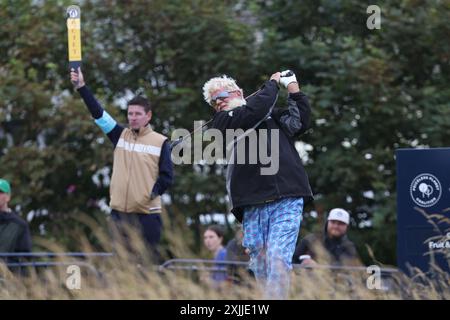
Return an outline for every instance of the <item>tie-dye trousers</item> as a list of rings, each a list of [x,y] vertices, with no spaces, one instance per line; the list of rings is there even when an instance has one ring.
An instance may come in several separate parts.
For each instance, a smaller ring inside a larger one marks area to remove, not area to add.
[[[249,206],[244,209],[243,227],[244,233],[243,246],[249,249],[250,257],[250,267],[258,282],[264,288],[264,294],[266,299],[285,299],[288,297],[290,284],[290,272],[292,268],[292,258],[295,248],[302,218],[303,208],[303,198],[284,198],[279,200],[259,205]]]

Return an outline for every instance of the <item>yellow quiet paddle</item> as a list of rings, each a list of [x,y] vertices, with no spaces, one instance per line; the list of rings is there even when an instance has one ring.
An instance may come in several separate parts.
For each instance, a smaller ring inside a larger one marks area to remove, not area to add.
[[[77,5],[72,5],[67,8],[67,18],[68,40],[68,51],[69,65],[69,69],[73,68],[76,72],[81,65],[82,58],[81,49],[81,30],[80,9]]]

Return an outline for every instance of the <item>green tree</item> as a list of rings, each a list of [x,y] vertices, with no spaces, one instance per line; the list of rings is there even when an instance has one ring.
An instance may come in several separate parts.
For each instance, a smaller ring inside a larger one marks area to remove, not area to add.
[[[108,172],[111,168],[112,148],[99,129],[95,127],[79,96],[73,89],[68,76],[66,23],[65,10],[70,3],[66,1],[52,2],[4,1],[0,2],[1,32],[0,52],[6,52],[0,58],[0,86],[2,130],[0,134],[2,175],[12,181],[14,190],[13,204],[23,216],[34,215],[31,225],[34,235],[41,233],[65,245],[69,245],[68,230],[74,230],[75,218],[82,212],[102,218],[101,201],[108,203]],[[168,135],[176,128],[192,129],[193,121],[212,117],[212,109],[203,102],[201,91],[202,83],[212,76],[227,73],[243,80],[241,85],[254,89],[256,81],[250,77],[254,52],[248,43],[253,41],[253,31],[244,23],[238,21],[226,3],[222,4],[211,1],[132,1],[84,1],[81,7],[83,66],[88,85],[104,106],[121,122],[125,122],[123,101],[132,94],[145,93],[155,106],[153,124],[156,130]],[[171,191],[171,205],[167,207],[170,214],[192,219],[196,241],[193,249],[198,250],[201,235],[199,213],[226,212],[225,189],[221,168],[185,165],[176,167],[176,184]]]
[[[307,206],[303,231],[314,230],[312,212],[317,210],[319,221],[330,207],[340,206],[351,210],[353,221],[352,234],[365,261],[371,262],[364,245],[371,246],[377,260],[395,265],[395,236],[396,230],[395,149],[406,147],[442,147],[450,144],[449,105],[450,44],[442,39],[448,39],[449,3],[444,1],[385,1],[381,3],[381,30],[366,29],[366,5],[355,0],[339,1],[210,1],[206,0],[176,1],[92,1],[81,1],[83,68],[89,86],[104,106],[121,122],[125,122],[124,101],[134,94],[145,93],[155,106],[152,123],[157,131],[169,136],[177,128],[193,129],[193,120],[209,120],[214,113],[202,99],[201,86],[212,76],[227,74],[235,78],[248,95],[275,71],[291,68],[298,74],[303,89],[309,96],[313,109],[312,127],[301,141],[312,146],[305,163],[316,198],[315,202]],[[76,219],[84,212],[103,223],[105,215],[101,209],[108,200],[109,177],[112,161],[112,147],[95,124],[69,81],[67,57],[66,9],[70,1],[40,2],[0,0],[0,175],[13,181],[13,206],[25,217],[30,215],[33,235],[41,235],[76,250],[78,244],[71,241],[68,235],[83,232],[94,238]],[[195,165],[175,166],[175,185],[170,192],[169,219],[174,225],[185,226],[188,218],[193,224],[184,231],[192,233],[193,241],[186,240],[191,250],[199,251],[202,227],[198,215],[227,211],[223,165]]]
[[[450,142],[449,119],[449,45],[439,40],[448,37],[450,28],[445,23],[449,16],[449,2],[423,1],[384,1],[381,5],[381,30],[366,29],[367,5],[356,1],[250,1],[260,22],[259,28],[265,31],[259,59],[262,70],[268,65],[281,69],[292,68],[299,74],[303,90],[309,95],[313,109],[313,123],[309,134],[304,137],[305,142],[313,146],[306,165],[317,200],[314,209],[319,212],[319,221],[324,221],[323,211],[337,206],[347,208],[352,212],[353,226],[351,233],[365,262],[370,262],[365,245],[371,246],[377,259],[385,263],[395,264],[396,205],[395,150],[399,148],[430,147],[448,146]],[[306,231],[311,229],[311,224],[306,223]]]

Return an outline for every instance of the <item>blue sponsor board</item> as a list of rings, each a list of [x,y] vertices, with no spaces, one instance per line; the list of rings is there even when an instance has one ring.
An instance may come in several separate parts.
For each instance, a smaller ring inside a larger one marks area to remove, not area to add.
[[[430,264],[434,264],[449,273],[450,252],[450,148],[437,148],[435,149],[400,149],[396,151],[397,173],[397,260],[399,268],[409,273],[410,267],[417,267],[426,272],[430,270]]]

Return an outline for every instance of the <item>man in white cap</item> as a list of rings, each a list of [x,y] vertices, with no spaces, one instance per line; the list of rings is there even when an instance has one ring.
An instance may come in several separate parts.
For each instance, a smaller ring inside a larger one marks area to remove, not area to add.
[[[347,234],[348,228],[350,221],[350,215],[346,210],[339,208],[333,208],[330,212],[322,235],[311,234],[307,236],[300,242],[295,251],[293,258],[293,263],[300,263],[303,265],[313,265],[317,263],[334,265],[353,264],[358,264],[358,255],[354,244],[348,239]]]

